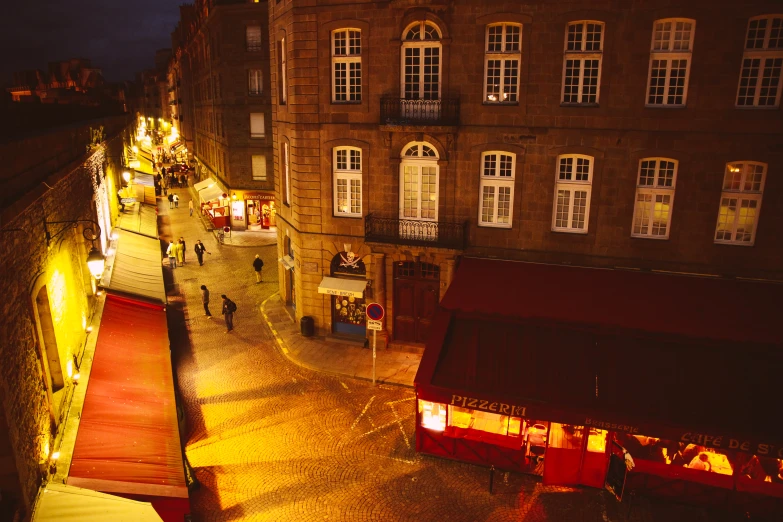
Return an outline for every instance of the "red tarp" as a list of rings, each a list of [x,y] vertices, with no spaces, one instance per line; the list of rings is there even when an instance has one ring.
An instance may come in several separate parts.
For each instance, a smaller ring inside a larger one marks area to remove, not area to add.
[[[783,285],[777,284],[618,270],[585,268],[472,258],[463,258],[455,275],[455,279],[441,302],[442,308],[517,318],[532,318],[612,328],[634,329],[647,332],[679,335],[704,339],[783,344],[783,329],[779,328],[780,314],[783,309]]]
[[[679,439],[687,432],[726,437],[719,443],[727,448],[731,438],[748,444],[745,451],[755,451],[760,443],[783,448],[783,419],[767,402],[778,395],[779,375],[783,365],[780,346],[754,343],[760,339],[770,342],[780,338],[767,306],[780,301],[780,285],[696,279],[689,277],[576,268],[465,258],[441,303],[443,308],[436,317],[415,382],[419,398],[449,402],[454,394],[525,406],[529,417],[584,425],[588,417],[596,421],[623,425],[619,430]],[[734,340],[747,333],[748,340],[740,344]],[[739,322],[730,325],[735,313]]]
[[[182,516],[190,510],[180,444],[165,309],[161,306],[109,295],[106,300],[68,479],[68,484],[122,496],[150,501],[165,520],[182,520]]]

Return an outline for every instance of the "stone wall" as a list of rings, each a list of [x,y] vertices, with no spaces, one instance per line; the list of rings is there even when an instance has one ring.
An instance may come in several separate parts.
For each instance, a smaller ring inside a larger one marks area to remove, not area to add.
[[[102,182],[117,186],[118,178],[108,181],[103,174],[104,170],[116,178],[121,171],[122,136],[116,136],[85,155],[83,147],[81,157],[64,168],[50,173],[31,191],[2,213],[2,240],[0,244],[0,287],[4,296],[0,308],[4,320],[0,325],[0,359],[3,363],[0,373],[4,412],[20,486],[22,512],[29,512],[38,487],[46,477],[49,459],[57,443],[58,427],[67,411],[72,384],[69,374],[76,373],[86,338],[85,328],[89,324],[93,309],[94,284],[86,266],[86,257],[92,244],[81,235],[86,223],[76,225],[51,223],[57,221],[96,220],[93,178],[98,175]],[[43,343],[35,296],[45,285],[61,368],[52,368]],[[51,373],[60,371],[65,386],[54,394]],[[45,226],[53,237],[47,245]]]

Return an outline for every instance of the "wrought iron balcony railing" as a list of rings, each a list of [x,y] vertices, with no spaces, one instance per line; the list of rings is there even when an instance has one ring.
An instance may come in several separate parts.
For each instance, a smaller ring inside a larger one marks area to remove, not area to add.
[[[387,97],[381,97],[380,124],[405,125],[459,125],[460,98],[442,98],[438,100],[410,99]]]
[[[369,242],[429,246],[464,250],[465,246],[467,223],[437,222],[377,217],[371,213],[365,217],[365,240]]]

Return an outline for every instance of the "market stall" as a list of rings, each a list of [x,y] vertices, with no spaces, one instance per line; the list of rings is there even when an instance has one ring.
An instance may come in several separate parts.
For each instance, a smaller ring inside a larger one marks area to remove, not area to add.
[[[654,274],[463,258],[435,318],[415,383],[417,399],[417,451],[512,470],[542,474],[545,483],[602,487],[612,449],[624,446],[638,465],[628,476],[628,488],[667,490],[679,495],[694,485],[701,489],[700,498],[722,502],[732,490],[732,502],[743,503],[742,494],[766,495],[780,508],[783,458],[783,422],[778,415],[771,415],[761,398],[776,396],[783,338],[774,317],[782,296],[780,285]],[[732,309],[732,321],[717,321],[725,303],[740,303],[744,306]],[[586,300],[559,299],[577,287]],[[639,313],[638,295],[645,295],[644,306],[656,314]]]

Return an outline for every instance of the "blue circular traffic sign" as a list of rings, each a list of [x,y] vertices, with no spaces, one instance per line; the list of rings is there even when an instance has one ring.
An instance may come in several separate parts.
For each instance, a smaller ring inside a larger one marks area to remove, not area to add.
[[[383,306],[377,303],[371,303],[367,305],[366,312],[367,318],[378,321],[382,320],[384,316],[384,310]]]

